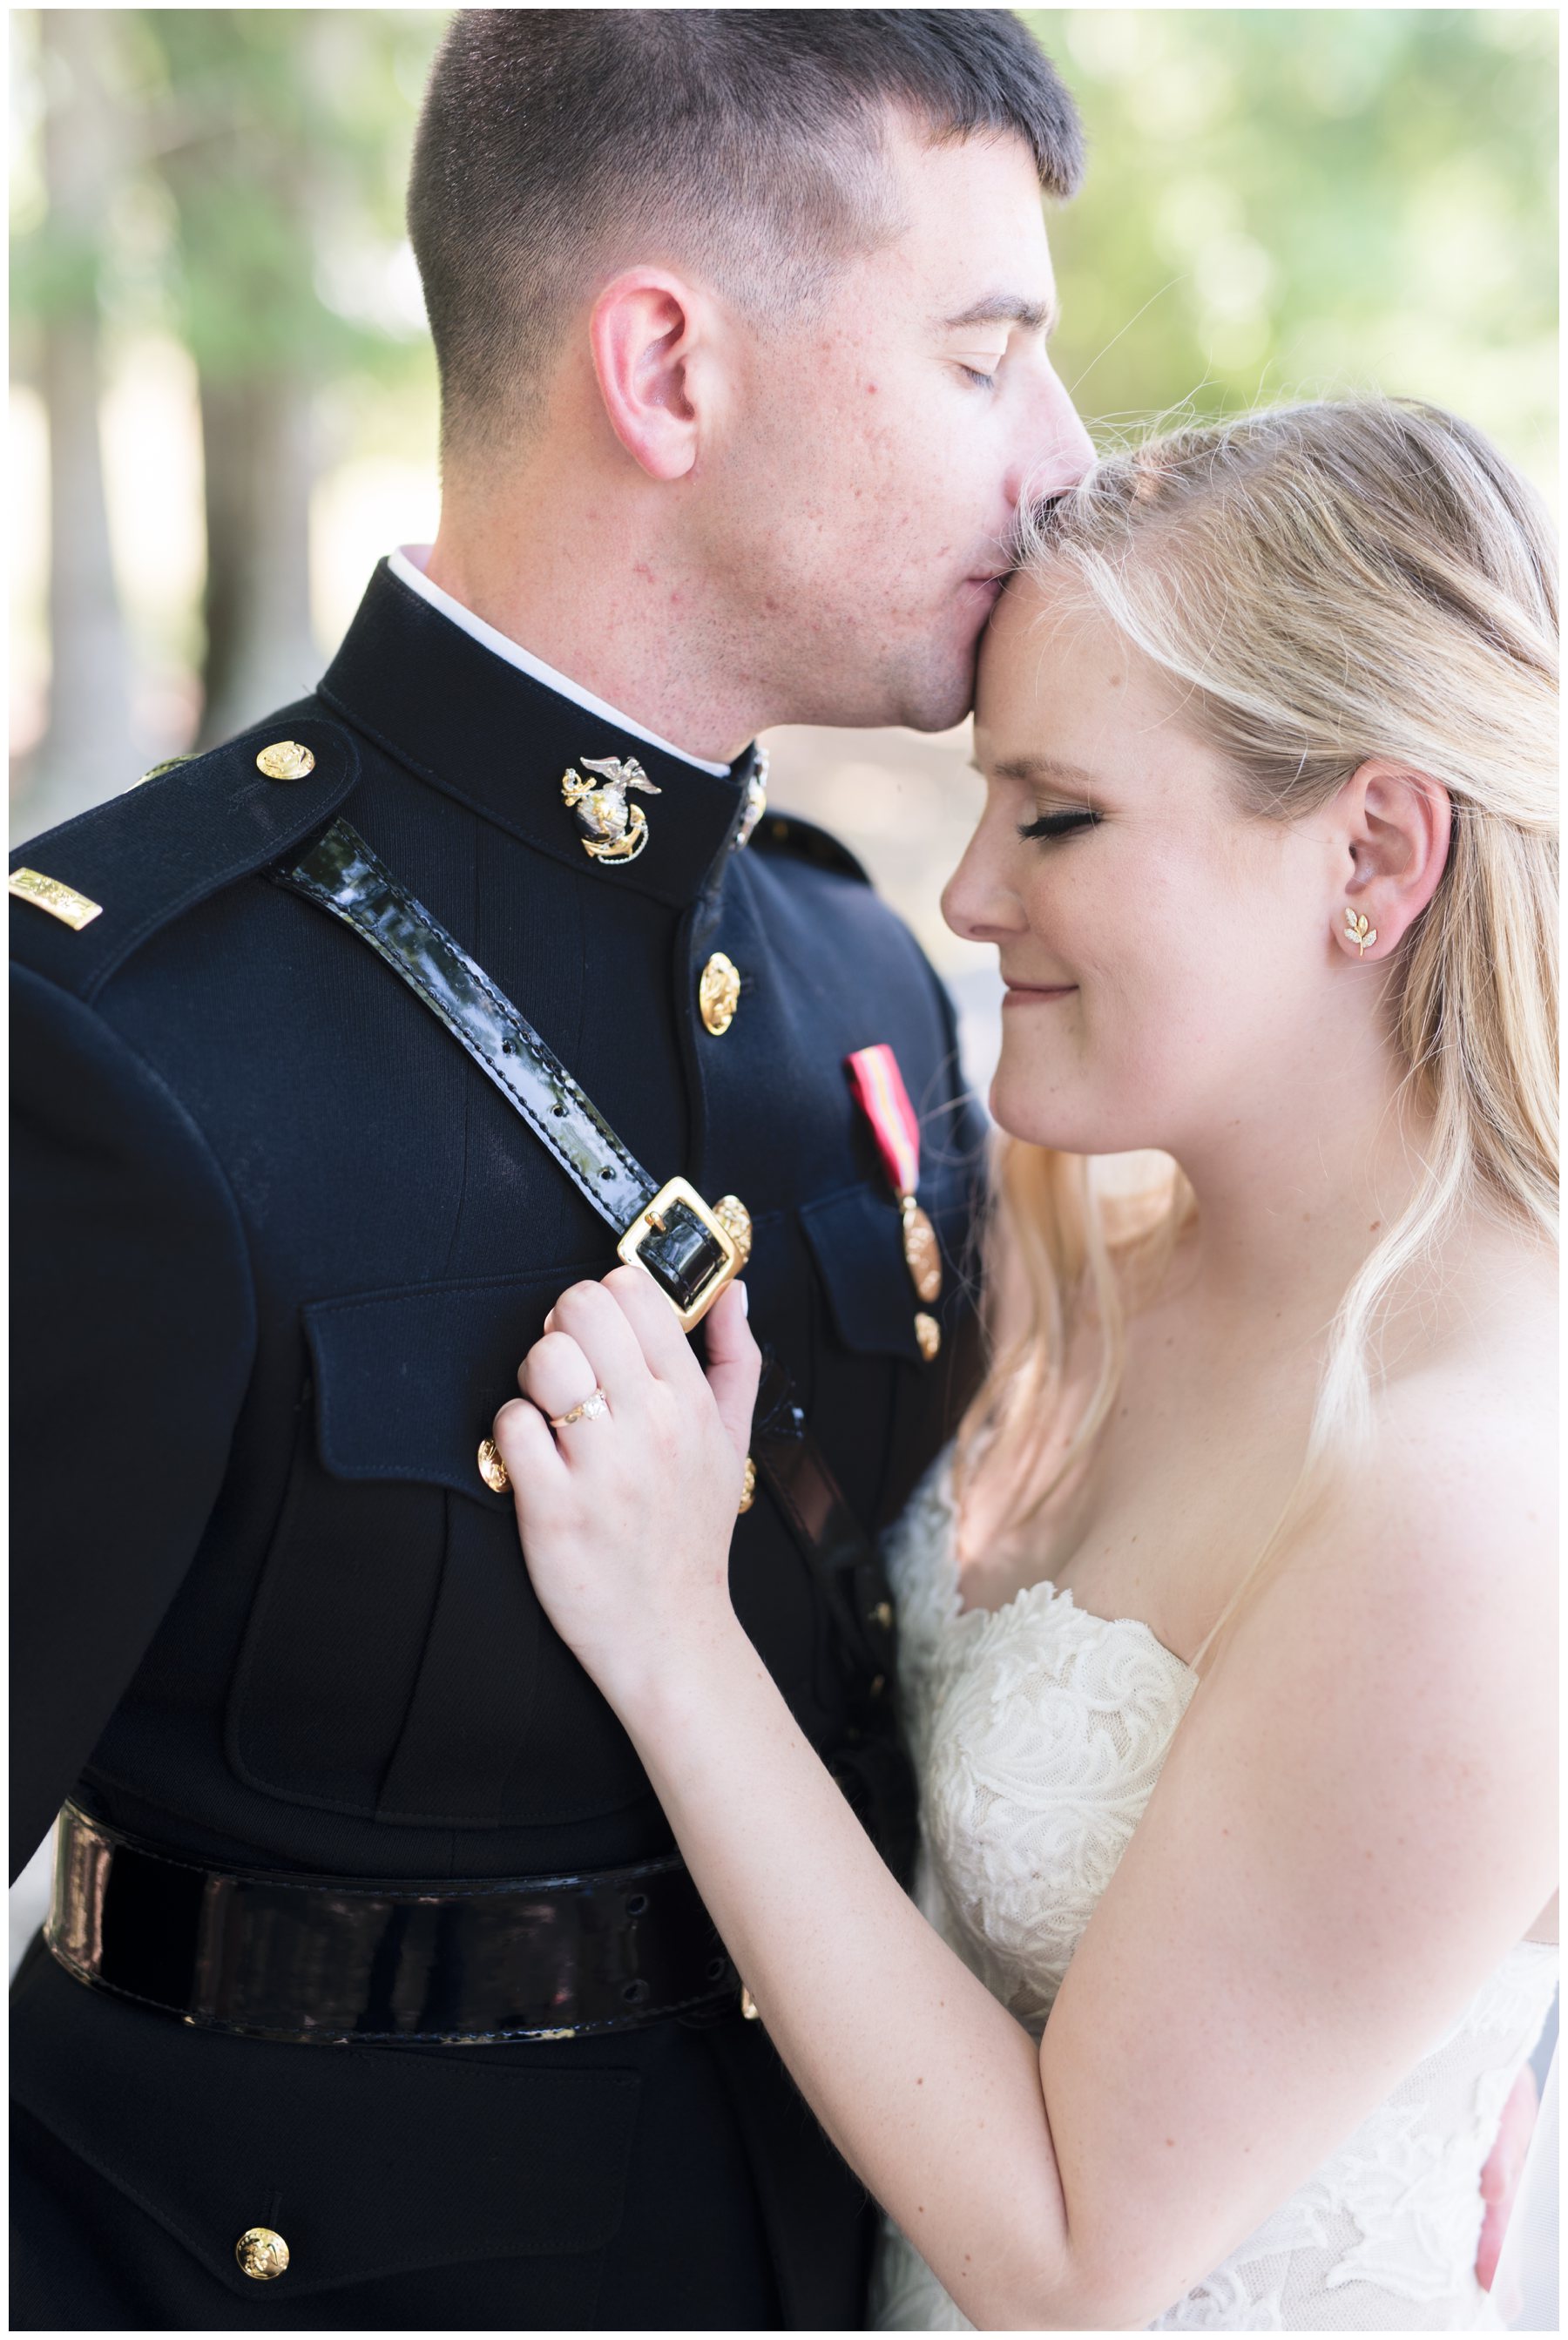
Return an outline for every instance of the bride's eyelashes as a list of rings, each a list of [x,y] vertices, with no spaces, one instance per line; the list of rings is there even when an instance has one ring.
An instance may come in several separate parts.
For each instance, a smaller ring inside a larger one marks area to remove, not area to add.
[[[1018,825],[1018,836],[1025,840],[1051,840],[1062,838],[1077,830],[1097,825],[1102,816],[1091,808],[1073,808],[1039,816],[1030,822]]]

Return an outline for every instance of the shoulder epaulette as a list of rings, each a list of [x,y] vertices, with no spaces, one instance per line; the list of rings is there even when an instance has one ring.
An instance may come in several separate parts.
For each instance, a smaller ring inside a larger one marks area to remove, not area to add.
[[[159,766],[123,795],[30,840],[11,858],[12,955],[80,999],[91,1000],[113,973],[154,935],[204,898],[265,867],[338,810],[359,779],[359,749],[347,728],[302,708],[289,709],[207,753]]]
[[[798,816],[769,813],[764,816],[752,840],[753,849],[785,851],[821,868],[845,874],[868,886],[873,883],[868,872],[852,852],[829,832]]]

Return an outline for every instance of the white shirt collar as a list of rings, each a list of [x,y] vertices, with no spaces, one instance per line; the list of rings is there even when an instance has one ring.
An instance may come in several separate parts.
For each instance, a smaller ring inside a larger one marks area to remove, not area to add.
[[[576,703],[594,717],[712,776],[728,777],[731,766],[702,759],[675,746],[620,712],[538,658],[465,608],[461,602],[428,579],[423,570],[432,548],[427,544],[398,547],[387,557],[391,572],[481,645],[554,692]]]

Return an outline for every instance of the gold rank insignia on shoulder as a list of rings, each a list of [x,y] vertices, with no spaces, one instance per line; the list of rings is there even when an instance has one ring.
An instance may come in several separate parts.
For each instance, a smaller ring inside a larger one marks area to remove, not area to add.
[[[138,786],[161,778],[187,763],[197,759],[193,754],[181,754],[162,760],[142,773],[132,786]]]
[[[583,772],[595,776],[593,780],[583,779],[575,768],[569,768],[562,778],[562,800],[573,812],[583,849],[597,861],[622,864],[634,860],[646,847],[649,821],[640,807],[627,804],[628,790],[634,789],[655,796],[663,791],[649,778],[637,759],[581,759]]]
[[[20,868],[9,877],[9,890],[12,895],[32,902],[76,931],[81,929],[101,914],[103,906],[58,880],[27,868]]]

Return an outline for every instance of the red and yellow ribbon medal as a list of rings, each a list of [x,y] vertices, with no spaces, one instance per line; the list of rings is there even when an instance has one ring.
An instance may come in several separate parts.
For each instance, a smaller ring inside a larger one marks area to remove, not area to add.
[[[919,1165],[919,1129],[893,1048],[886,1043],[855,1051],[845,1060],[854,1092],[869,1122],[902,1216],[903,1249],[916,1293],[924,1303],[935,1302],[942,1289],[942,1273],[938,1243],[930,1219],[916,1200]]]

